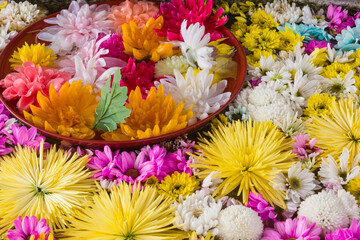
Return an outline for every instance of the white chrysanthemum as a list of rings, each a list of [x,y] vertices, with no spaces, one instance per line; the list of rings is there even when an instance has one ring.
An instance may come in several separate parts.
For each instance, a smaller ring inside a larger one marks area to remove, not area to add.
[[[328,78],[323,79],[322,83],[324,91],[325,92],[332,94],[336,96],[340,96],[342,94],[346,96],[349,94],[355,94],[357,90],[355,86],[355,78],[353,78],[354,74],[354,70],[350,70],[345,76],[343,79],[340,75],[339,75],[335,78],[328,79]]]
[[[184,41],[180,43],[180,48],[182,52],[183,56],[185,56],[192,67],[198,66],[202,69],[211,69],[216,63],[215,59],[211,56],[214,50],[213,47],[206,46],[210,41],[210,33],[205,34],[205,26],[200,26],[200,23],[192,24],[187,28],[187,20],[184,20],[181,25],[181,34]]]
[[[173,57],[168,57],[155,63],[155,76],[156,78],[161,77],[167,75],[173,75],[175,69],[179,71],[179,72],[183,74],[187,72],[187,70],[190,66],[187,60],[184,56],[171,56]]]
[[[353,220],[355,217],[358,221],[359,219],[360,213],[360,209],[354,196],[348,192],[343,189],[339,189],[341,190],[338,190],[337,195],[343,203],[344,207],[349,219],[350,224]]]
[[[219,223],[218,225],[219,233],[217,236],[222,240],[259,240],[263,232],[263,224],[261,219],[257,213],[253,210],[244,206],[240,205],[233,205],[221,211],[219,217]]]
[[[199,72],[195,75],[193,68],[189,67],[185,76],[185,78],[176,68],[174,71],[175,78],[167,75],[166,78],[161,79],[159,83],[163,85],[165,95],[171,94],[173,99],[178,104],[183,101],[185,110],[186,109],[192,106],[193,118],[189,120],[189,124],[194,124],[197,120],[206,118],[210,114],[216,111],[229,100],[231,93],[229,92],[224,92],[227,85],[227,80],[223,80],[217,83],[213,84],[213,74],[209,74],[209,70],[206,69]]]
[[[87,4],[84,0],[78,0],[71,3],[68,10],[62,10],[60,14],[53,18],[46,19],[45,22],[53,25],[44,29],[45,30],[38,34],[38,38],[44,41],[51,42],[50,48],[56,53],[59,54],[71,51],[74,47],[81,48],[88,40],[96,39],[99,33],[110,33],[113,26],[113,22],[107,18],[110,7],[109,5],[104,4],[97,6],[96,4],[92,5]]]
[[[172,207],[176,206],[175,215],[178,217],[176,222],[173,224],[177,225],[181,225],[180,229],[186,231],[195,231],[199,235],[206,235],[209,231],[213,236],[218,234],[217,224],[218,226],[218,217],[222,207],[222,201],[217,201],[209,195],[207,195],[205,191],[201,190],[187,197],[185,201],[183,199],[181,195],[179,198],[179,204],[176,200]]]
[[[281,83],[283,84],[287,84],[291,82],[292,77],[290,73],[284,68],[286,67],[279,67],[275,68],[274,66],[273,70],[267,71],[265,76],[262,76],[261,79],[264,82],[276,81]]]
[[[239,104],[246,108],[246,113],[250,115],[253,120],[258,121],[262,121],[283,122],[289,112],[290,115],[295,115],[296,113],[292,108],[288,100],[280,93],[276,89],[269,87],[265,84],[260,84],[259,86],[252,88],[247,88],[241,91],[234,102],[238,105]]]
[[[324,184],[329,184],[340,183],[341,185],[345,185],[349,183],[349,181],[359,176],[360,172],[360,168],[358,164],[360,158],[360,154],[355,157],[353,161],[349,161],[349,152],[347,148],[344,148],[340,157],[340,167],[337,163],[333,157],[329,154],[327,159],[322,158],[322,162],[320,165],[319,176],[322,176],[321,182]]]
[[[328,42],[327,51],[326,49],[327,57],[326,55],[327,60],[331,63],[337,62],[341,63],[345,63],[353,61],[355,59],[351,56],[353,53],[353,51],[343,51],[340,49],[338,50],[334,48],[331,48],[330,44]]]
[[[41,11],[36,4],[32,4],[28,1],[18,2],[12,1],[5,7],[0,10],[0,25],[6,25],[10,22],[9,31],[21,31],[29,25],[37,21],[46,16],[45,11]]]
[[[302,12],[302,17],[300,18],[304,24],[312,25],[320,28],[324,28],[328,26],[328,22],[326,20],[325,22],[324,9],[320,9],[315,15],[307,4],[306,6],[303,7]]]
[[[292,218],[295,213],[296,213],[300,204],[301,203],[296,203],[291,201],[287,201],[286,206],[286,210],[282,212],[282,216],[284,216],[286,218]]]
[[[303,133],[304,128],[304,124],[301,118],[298,118],[298,113],[296,112],[294,116],[293,116],[288,113],[287,114],[286,118],[284,118],[282,122],[280,122],[276,120],[274,121],[284,133],[287,136],[294,138],[295,136],[300,134]],[[309,121],[308,119],[306,122]]]
[[[100,181],[100,185],[102,189],[110,189],[115,185],[117,185],[117,181],[113,181],[105,179],[101,179]]]
[[[313,192],[317,187],[314,177],[314,173],[310,172],[309,173],[309,169],[302,169],[301,161],[297,163],[297,164],[289,168],[287,177],[285,177],[283,173],[279,173],[274,180],[276,184],[273,185],[273,188],[277,190],[281,190],[286,192],[286,196],[287,200],[293,201],[295,203],[300,203],[300,200],[305,198],[315,193]]]
[[[202,186],[201,184],[202,189],[206,191],[207,194],[212,194],[222,182],[223,180],[220,178],[213,176],[215,175],[219,173],[220,172],[212,171],[202,182]]]
[[[348,227],[350,222],[348,215],[344,209],[345,207],[341,199],[332,191],[323,191],[319,193],[308,197],[300,204],[298,212],[298,217],[305,216],[308,222],[312,223],[316,222],[316,226],[321,227],[324,232],[335,231],[339,228],[344,228]]]
[[[0,26],[0,53],[10,41],[13,38],[17,35],[17,32],[15,31],[9,31],[10,23],[9,21],[8,23]]]
[[[274,21],[276,21],[282,25],[288,22],[289,23],[293,23],[298,21],[302,13],[302,10],[293,3],[291,5],[286,1],[288,0],[276,0],[272,2],[268,2],[265,6],[265,12],[269,14],[271,14],[274,19]]]
[[[252,65],[248,65],[248,73],[250,76],[251,80],[258,80],[256,79],[263,77],[261,76],[265,76],[266,72],[271,71],[276,71],[281,68],[281,66],[278,61],[275,60],[272,55],[268,57],[261,56],[260,59],[259,64],[260,62],[260,67],[256,67]]]

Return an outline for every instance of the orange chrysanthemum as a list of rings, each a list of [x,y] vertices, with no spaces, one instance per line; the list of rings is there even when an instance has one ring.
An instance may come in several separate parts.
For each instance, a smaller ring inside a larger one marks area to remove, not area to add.
[[[192,118],[193,114],[190,108],[186,110],[183,109],[184,105],[182,102],[176,105],[170,94],[164,96],[164,90],[162,85],[160,85],[157,91],[155,87],[151,88],[146,99],[143,99],[139,86],[129,94],[129,103],[125,106],[132,111],[129,117],[125,119],[125,123],[120,124],[120,128],[112,132],[103,133],[102,137],[106,140],[115,141],[133,139],[143,139],[158,136],[179,130],[187,126],[188,120]]]
[[[91,139],[95,136],[95,132],[91,128],[94,121],[94,115],[98,102],[91,85],[87,85],[81,86],[81,79],[76,82],[74,82],[70,85],[68,81],[62,86],[58,94],[53,85],[50,86],[49,93],[49,97],[44,96],[42,93],[38,92],[37,96],[37,100],[39,104],[39,108],[31,104],[30,107],[32,114],[24,111],[24,115],[27,120],[38,127],[54,133],[58,133],[64,136],[69,136],[82,139]]]
[[[174,54],[173,47],[173,43],[159,43],[167,41],[165,37],[161,37],[157,35],[155,29],[161,29],[163,25],[163,17],[161,16],[156,19],[152,18],[148,20],[143,28],[139,28],[134,21],[130,21],[130,23],[125,23],[122,25],[123,37],[123,42],[126,54],[133,55],[137,60],[141,60],[148,57],[153,61],[157,61],[163,58],[169,57]]]

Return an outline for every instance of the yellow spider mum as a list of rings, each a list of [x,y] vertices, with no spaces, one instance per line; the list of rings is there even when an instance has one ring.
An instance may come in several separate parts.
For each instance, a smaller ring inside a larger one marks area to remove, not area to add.
[[[138,27],[135,22],[131,21],[122,25],[123,37],[123,42],[126,54],[133,55],[137,60],[141,60],[148,57],[153,61],[157,62],[160,59],[172,56],[174,54],[173,49],[173,43],[159,43],[167,39],[163,37],[159,37],[156,33],[154,29],[161,29],[163,25],[163,17],[161,16],[156,19],[150,18],[142,29]]]
[[[298,43],[300,40],[300,46],[302,46],[302,39],[303,41],[304,37],[302,37],[298,34],[296,34],[291,30],[287,27],[285,27],[285,31],[280,31],[279,34],[280,38],[280,42],[279,49],[282,50],[289,51],[293,51],[295,47]]]
[[[187,196],[193,194],[199,187],[199,181],[197,181],[195,176],[190,176],[190,175],[183,172],[183,173],[176,172],[171,175],[167,175],[161,182],[158,186],[158,191],[162,194],[173,199],[174,200],[178,200],[178,199],[181,194],[184,200]]]
[[[267,14],[264,10],[256,10],[251,16],[251,20],[252,24],[256,24],[257,25],[262,29],[271,29],[276,28],[279,24],[273,20],[273,18],[271,14]]]
[[[158,136],[176,131],[186,127],[188,122],[193,116],[193,114],[190,108],[186,110],[183,109],[184,105],[182,102],[176,105],[170,94],[164,96],[164,90],[162,85],[160,85],[157,90],[153,86],[150,90],[146,99],[143,99],[139,86],[133,91],[131,91],[129,95],[129,102],[125,106],[132,111],[129,117],[125,119],[125,123],[120,124],[120,128],[112,132],[108,132],[101,135],[105,140],[114,141],[118,141],[132,139],[143,139]]]
[[[352,96],[348,98],[341,97],[338,101],[332,101],[329,109],[331,116],[324,115],[318,116],[313,116],[312,122],[308,123],[306,131],[308,134],[317,139],[316,143],[319,148],[328,150],[325,152],[335,158],[340,155],[345,147],[349,150],[350,155],[349,159],[353,159],[360,151],[360,107]]]
[[[25,41],[25,43],[20,49],[19,47],[17,51],[14,51],[14,53],[9,61],[11,63],[11,67],[13,68],[17,66],[21,66],[25,62],[31,62],[38,66],[51,67],[55,67],[54,62],[57,58],[52,49],[45,48],[45,44],[32,44],[29,46]]]
[[[274,53],[277,51],[275,50],[279,48],[280,41],[280,37],[278,33],[274,30],[266,29],[262,29],[254,27],[251,29],[249,33],[246,33],[244,38],[243,45],[245,47],[252,52],[259,51],[259,52],[264,51],[272,53]]]
[[[36,216],[38,220],[43,218],[47,219],[47,223],[52,230],[56,228],[65,228],[68,224],[67,220],[71,221],[77,215],[77,211],[83,208],[85,199],[92,196],[96,188],[95,181],[89,178],[93,175],[86,167],[89,160],[88,155],[80,158],[76,153],[71,155],[63,150],[57,150],[55,145],[45,153],[43,150],[43,144],[42,142],[39,151],[26,147],[16,147],[13,153],[4,157],[0,163],[0,222],[1,236],[13,226],[13,220],[20,216]]]
[[[53,85],[50,86],[49,93],[49,97],[44,96],[44,95],[38,91],[37,98],[40,108],[30,104],[31,114],[25,111],[24,112],[25,119],[32,123],[38,127],[54,133],[58,133],[64,136],[69,136],[82,139],[92,139],[95,135],[94,131],[91,128],[95,119],[94,116],[95,110],[98,104],[98,101],[95,94],[93,94],[92,85],[87,85],[81,86],[81,80],[71,83],[67,82],[61,87],[59,94],[56,91]]]
[[[251,120],[245,122],[235,121],[224,126],[220,126],[209,133],[210,139],[202,138],[196,147],[202,151],[201,156],[192,155],[198,160],[196,164],[191,165],[203,170],[198,173],[201,178],[207,177],[211,172],[216,171],[220,173],[213,176],[218,177],[224,180],[213,194],[219,198],[225,196],[232,192],[241,198],[242,201],[245,205],[248,201],[249,192],[259,192],[264,198],[267,201],[273,205],[275,204],[283,208],[287,207],[284,202],[285,196],[284,191],[274,190],[271,184],[275,184],[274,179],[276,175],[281,172],[287,172],[292,163],[291,142],[277,127],[270,122],[254,122]]]
[[[198,237],[196,233],[197,232],[192,232],[189,237],[189,240],[214,240],[215,238],[214,236],[212,237],[210,232],[209,231],[205,237],[201,236],[203,237]]]
[[[171,240],[178,240],[186,237],[186,232],[178,231],[174,225],[177,218],[173,213],[174,209],[170,207],[171,201],[163,196],[158,194],[156,188],[147,186],[143,187],[139,185],[130,186],[126,183],[121,182],[118,186],[112,188],[110,192],[103,190],[94,196],[93,200],[88,202],[83,211],[79,212],[76,219],[72,220],[72,228],[67,229],[65,233],[68,237],[62,238],[63,239],[89,240],[93,239],[100,240],[110,239],[127,240],[162,240],[166,239]]]
[[[346,185],[345,189],[354,196],[357,201],[358,204],[360,204],[360,177],[358,177],[348,181],[350,182]]]
[[[317,93],[316,95],[311,95],[308,101],[307,107],[304,111],[304,115],[310,117],[325,115],[330,116],[331,114],[329,107],[330,109],[331,104],[335,101],[335,97],[328,94],[321,94]]]

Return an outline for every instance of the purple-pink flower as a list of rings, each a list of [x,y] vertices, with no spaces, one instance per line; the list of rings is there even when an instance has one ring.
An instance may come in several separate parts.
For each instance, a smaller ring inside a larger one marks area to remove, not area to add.
[[[303,46],[305,49],[305,53],[309,55],[317,48],[321,49],[322,48],[328,47],[328,45],[329,43],[331,48],[332,46],[332,44],[325,41],[322,41],[310,40],[309,43],[304,43]]]
[[[256,193],[250,192],[249,196],[249,200],[247,206],[253,210],[258,213],[262,220],[262,221],[266,221],[269,219],[274,220],[277,216],[278,215],[274,212],[274,208],[270,206],[269,205],[263,198],[260,193]]]
[[[47,240],[48,234],[49,236],[50,229],[46,224],[46,219],[42,219],[38,222],[36,216],[30,216],[32,217],[25,216],[23,220],[21,216],[19,216],[19,218],[14,221],[15,229],[16,230],[9,230],[7,236],[10,240],[26,240],[30,239],[31,236],[34,236],[34,240],[38,239],[39,235],[43,232]]]
[[[109,37],[100,44],[99,49],[105,49],[109,51],[107,54],[102,55],[102,57],[108,57],[120,59],[127,62],[130,57],[130,56],[124,53],[124,47],[122,37],[121,35],[115,33],[111,33]],[[106,34],[102,33],[98,37],[97,41],[99,41],[103,38],[107,36]]]
[[[301,217],[300,219],[296,218],[293,219],[289,218],[283,222],[275,222],[274,228],[266,228],[264,231],[263,236],[260,240],[286,240],[290,239],[297,240],[320,240],[321,228],[316,228],[316,223],[308,224],[305,217]]]
[[[340,228],[336,231],[325,235],[325,240],[359,240],[360,238],[360,225],[354,217],[352,224],[349,228]]]
[[[292,153],[296,154],[298,157],[299,158],[303,160],[310,158],[311,159],[323,152],[324,151],[314,146],[316,141],[316,139],[314,138],[310,140],[308,135],[307,135],[300,134],[296,136],[296,141],[293,145],[293,148]]]
[[[339,6],[337,7],[331,4],[328,6],[327,17],[329,20],[329,25],[328,23],[329,28],[331,28],[336,29],[337,33],[341,33],[341,30],[345,29],[349,26],[351,27],[355,26],[355,21],[354,17],[348,15],[348,11],[346,10],[341,11],[343,7]]]
[[[16,125],[11,125],[12,131],[12,135],[9,135],[9,137],[13,142],[14,146],[15,145],[27,146],[37,150],[38,149],[40,148],[41,141],[44,141],[44,149],[50,148],[51,144],[45,142],[46,137],[37,135],[37,130],[34,126],[28,129],[24,126],[20,127]]]
[[[0,155],[5,155],[13,151],[13,149],[12,148],[8,148],[6,145],[7,140],[8,140],[6,136],[2,136],[1,138],[0,136]]]

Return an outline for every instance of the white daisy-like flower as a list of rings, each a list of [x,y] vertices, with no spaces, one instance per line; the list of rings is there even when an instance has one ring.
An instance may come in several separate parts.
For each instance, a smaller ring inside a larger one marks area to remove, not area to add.
[[[298,112],[296,112],[294,116],[290,115],[290,113],[287,113],[286,118],[284,118],[282,122],[280,122],[276,120],[274,120],[274,123],[278,125],[281,130],[285,133],[285,135],[290,137],[293,138],[297,135],[304,133],[304,123],[301,118],[298,118]],[[308,122],[309,120],[305,121]]]
[[[276,184],[273,184],[273,188],[277,190],[281,190],[286,192],[286,198],[291,201],[295,203],[300,203],[300,200],[305,198],[313,194],[315,189],[317,189],[317,185],[314,177],[315,175],[306,168],[302,170],[301,162],[298,162],[297,164],[289,168],[288,173],[286,178],[283,173],[279,173],[274,180]]]
[[[350,70],[345,76],[343,79],[339,74],[336,78],[327,79],[329,78],[324,78],[322,82],[323,91],[329,93],[330,93],[336,96],[340,96],[342,94],[346,96],[349,94],[355,94],[357,90],[356,86],[355,88],[355,84],[354,71]]]
[[[21,31],[29,25],[37,21],[46,16],[46,12],[39,9],[36,4],[32,4],[28,1],[18,2],[12,1],[5,7],[0,10],[0,25],[5,25],[9,23],[9,31]]]
[[[257,213],[253,210],[247,207],[240,205],[233,205],[221,211],[219,217],[219,223],[218,225],[219,233],[217,237],[222,240],[257,240],[261,238],[263,231],[263,224],[261,219]]]
[[[17,35],[17,32],[15,31],[9,31],[10,23],[9,21],[8,23],[0,26],[0,53],[10,41],[11,40]]]
[[[108,13],[110,9],[109,5],[104,4],[97,6],[96,4],[92,5],[87,4],[84,0],[78,0],[71,3],[68,10],[62,10],[56,17],[47,19],[44,21],[53,25],[46,28],[38,34],[38,38],[44,41],[52,42],[51,43],[50,47],[55,53],[60,54],[71,51],[75,47],[80,48],[88,41],[97,38],[99,33],[110,33],[113,26],[113,22],[107,19]]]
[[[193,124],[199,120],[206,118],[210,114],[216,111],[229,100],[231,93],[229,92],[224,92],[227,85],[227,80],[223,80],[217,83],[213,84],[213,74],[209,74],[209,69],[202,70],[195,75],[193,68],[189,67],[185,76],[185,77],[175,68],[174,73],[175,77],[167,76],[159,81],[163,86],[165,95],[171,94],[173,99],[178,104],[183,101],[185,110],[186,109],[192,106],[193,118],[189,120],[189,124]]]
[[[212,55],[214,51],[214,48],[206,45],[210,42],[210,33],[205,34],[205,26],[200,26],[200,23],[192,24],[187,28],[187,20],[184,20],[181,25],[181,34],[184,41],[180,43],[180,48],[182,52],[183,56],[185,56],[192,67],[198,66],[202,69],[211,69],[216,63],[215,59],[213,59]]]
[[[184,231],[195,231],[199,235],[206,235],[209,231],[213,235],[217,235],[218,231],[217,227],[219,214],[222,208],[222,201],[217,201],[209,195],[203,190],[201,190],[187,197],[185,201],[183,199],[181,195],[179,198],[179,204],[177,201],[170,207],[176,207],[175,214],[178,218],[174,224],[180,226],[180,229]]]
[[[277,71],[277,69],[281,68],[281,67],[278,62],[274,59],[272,55],[268,57],[262,56],[260,58],[259,64],[260,62],[260,67],[256,67],[252,65],[248,65],[248,73],[252,81],[253,80],[257,80],[257,79],[262,77],[263,76],[269,71]]]
[[[326,52],[327,54],[326,59],[331,63],[337,62],[341,63],[345,63],[353,61],[355,59],[351,56],[353,53],[353,51],[342,51],[341,49],[337,50],[335,48],[331,48],[330,44],[328,44]]]
[[[283,25],[288,22],[289,23],[293,23],[297,22],[302,14],[302,10],[293,3],[291,5],[286,1],[288,0],[276,0],[272,2],[267,2],[264,9],[266,13],[271,14],[275,21]]]
[[[202,186],[201,184],[202,189],[206,191],[207,194],[212,194],[222,182],[223,180],[220,178],[213,176],[220,173],[219,172],[213,171],[202,181]]]
[[[279,67],[275,68],[275,67],[271,70],[266,72],[266,75],[261,77],[261,80],[264,82],[276,81],[281,83],[284,84],[289,84],[291,81],[292,77],[290,73],[284,68],[286,67]]]
[[[344,207],[344,209],[346,212],[348,216],[349,220],[349,222],[352,222],[355,217],[358,221],[359,219],[360,213],[360,209],[354,196],[348,192],[343,189],[341,189],[337,191],[337,195],[343,203]]]
[[[302,12],[302,17],[300,18],[304,24],[312,25],[320,28],[324,28],[328,26],[328,22],[326,21],[325,20],[324,9],[320,9],[316,14],[312,11],[308,5],[307,5],[303,7]]]
[[[337,163],[333,157],[329,154],[327,159],[322,158],[322,162],[320,165],[319,176],[322,176],[321,182],[326,185],[330,183],[340,183],[341,185],[345,185],[349,183],[349,181],[359,176],[360,172],[360,168],[358,164],[360,158],[360,154],[355,157],[353,161],[349,161],[349,152],[347,148],[344,148],[340,157],[340,167]]]
[[[332,191],[323,191],[319,193],[308,197],[300,204],[298,212],[298,217],[304,216],[310,224],[316,222],[316,225],[320,227],[325,232],[331,231],[335,231],[339,228],[343,228],[348,227],[350,222],[349,217],[346,211],[344,211],[345,207],[341,199]]]
[[[190,66],[190,65],[187,60],[184,56],[171,56],[173,57],[168,57],[155,63],[155,76],[156,78],[161,77],[167,75],[173,75],[175,69],[179,71],[179,72],[183,74],[187,72],[187,70]]]

